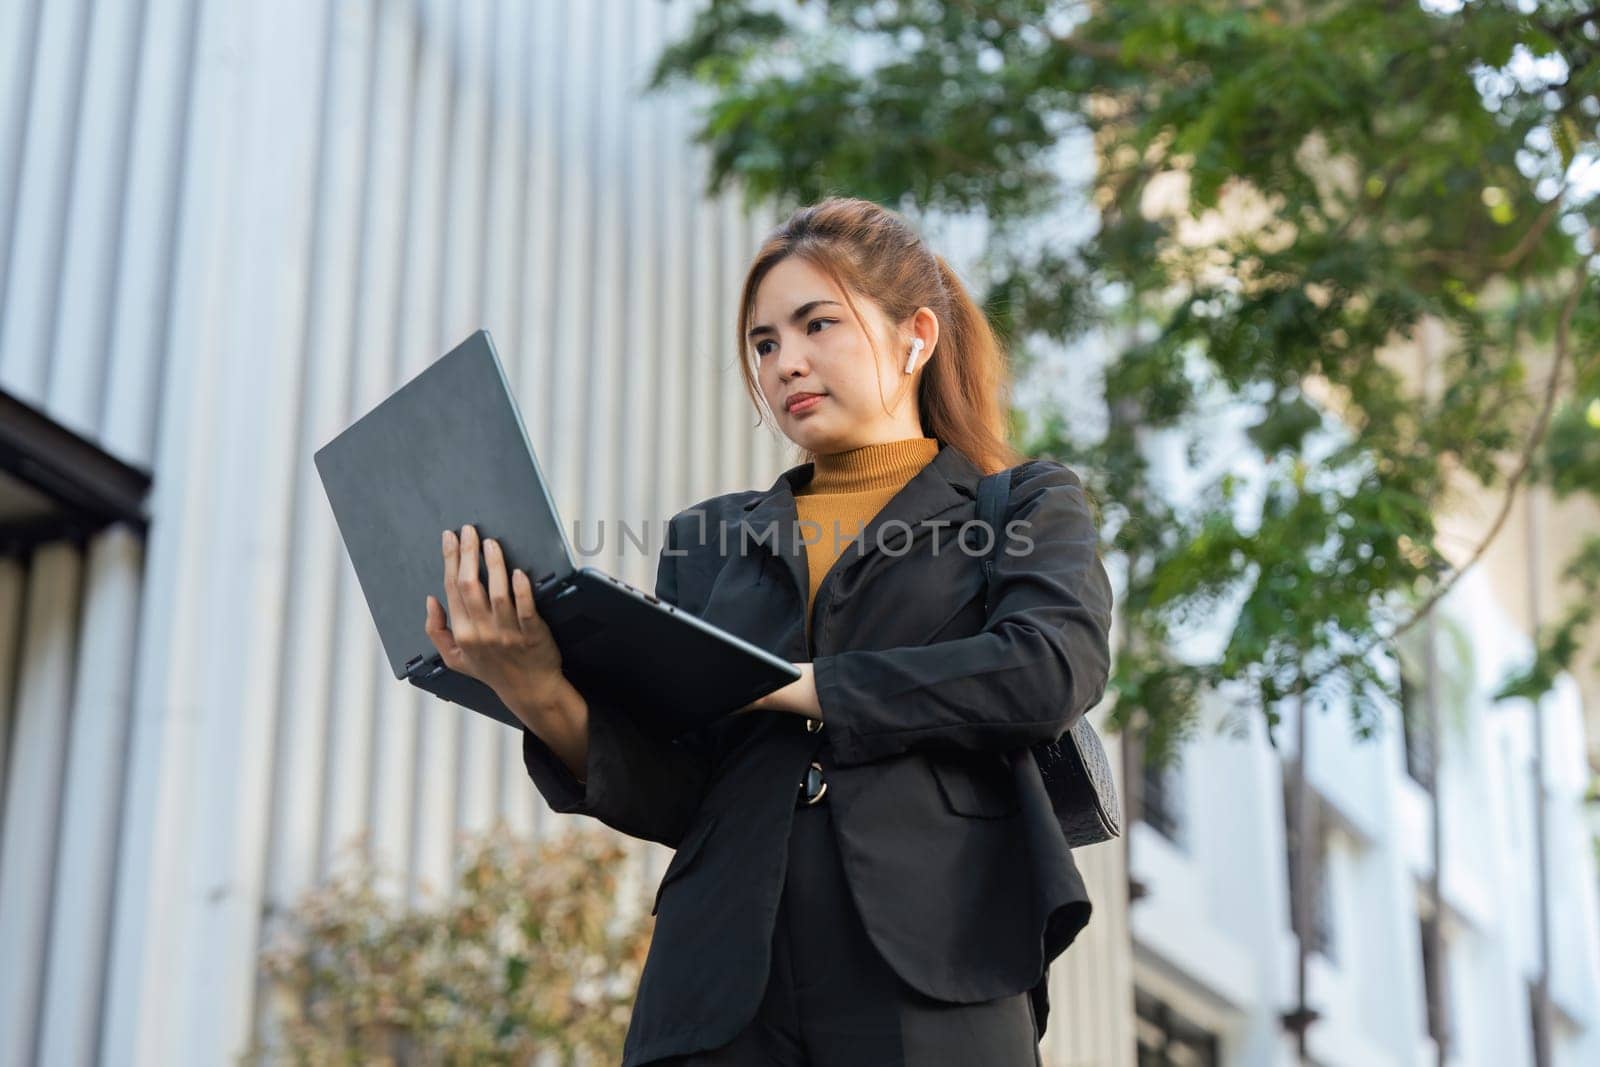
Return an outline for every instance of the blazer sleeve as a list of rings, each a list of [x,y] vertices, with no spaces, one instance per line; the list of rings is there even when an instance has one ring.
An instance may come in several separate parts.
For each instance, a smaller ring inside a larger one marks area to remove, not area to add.
[[[851,650],[815,657],[813,671],[819,703],[835,764],[853,765],[889,757],[918,747],[1004,751],[1058,738],[1102,698],[1109,677],[1112,588],[1097,551],[1098,533],[1079,476],[1058,461],[1034,460],[1015,468],[1000,552],[995,559],[993,599],[982,631],[956,640],[878,650]]]
[[[716,758],[712,736],[704,729],[691,731],[665,743],[643,732],[627,710],[610,702],[587,698],[589,735],[584,777],[581,782],[543,740],[523,726],[523,759],[531,779],[554,811],[587,815],[630,836],[677,847],[704,795]],[[658,559],[655,596],[678,606],[675,518],[667,526],[666,548]]]

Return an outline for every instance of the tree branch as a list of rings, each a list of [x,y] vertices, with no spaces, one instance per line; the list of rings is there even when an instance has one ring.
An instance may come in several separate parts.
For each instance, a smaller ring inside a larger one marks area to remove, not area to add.
[[[1493,271],[1504,273],[1509,271],[1527,256],[1557,214],[1567,188],[1563,186],[1546,204],[1534,222],[1512,248],[1488,261],[1488,267]],[[1464,264],[1465,257],[1440,250],[1425,249],[1419,251],[1416,256],[1417,261],[1443,266]]]
[[[1396,627],[1387,636],[1375,635],[1357,650],[1334,660],[1332,664],[1307,679],[1307,688],[1344,663],[1359,661],[1379,643],[1393,642],[1423,618],[1480,559],[1495,539],[1508,517],[1519,487],[1532,466],[1533,458],[1546,433],[1557,399],[1562,368],[1568,357],[1570,324],[1590,277],[1589,268],[1596,254],[1592,251],[1578,263],[1575,281],[1567,295],[1557,326],[1555,349],[1540,415],[1520,455],[1517,467],[1507,482],[1507,491],[1500,510],[1486,535],[1467,561],[1451,573],[1444,582],[1429,595],[1407,620]]]

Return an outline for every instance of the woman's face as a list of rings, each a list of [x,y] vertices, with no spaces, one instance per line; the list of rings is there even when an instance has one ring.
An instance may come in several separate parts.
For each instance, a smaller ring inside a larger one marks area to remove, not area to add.
[[[871,321],[857,321],[833,280],[804,260],[791,255],[770,268],[755,292],[748,343],[755,362],[759,386],[783,433],[798,445],[817,453],[831,453],[866,445],[923,436],[916,406],[916,385],[937,342],[938,322],[932,310],[921,307],[903,331],[895,331],[875,303],[855,293],[855,303]],[[925,340],[912,374],[903,373],[913,337]],[[868,341],[869,328],[877,342],[881,356],[876,361]],[[791,407],[790,402],[808,393],[814,397]]]

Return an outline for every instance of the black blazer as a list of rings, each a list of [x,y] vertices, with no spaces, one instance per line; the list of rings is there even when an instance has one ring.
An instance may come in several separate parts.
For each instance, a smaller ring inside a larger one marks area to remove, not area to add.
[[[1059,462],[1035,459],[1015,467],[1001,552],[991,613],[985,616],[979,543],[964,551],[956,539],[974,514],[979,468],[955,447],[942,443],[938,454],[897,492],[833,564],[817,591],[810,648],[803,631],[807,567],[793,493],[812,476],[809,462],[784,471],[769,489],[717,495],[671,517],[657,572],[656,595],[791,661],[813,663],[824,727],[809,734],[802,716],[765,710],[730,716],[668,743],[655,742],[618,708],[592,700],[585,789],[535,734],[523,732],[526,770],[554,811],[588,814],[628,835],[675,847],[651,908],[657,919],[625,1043],[624,1067],[724,1043],[753,1016],[764,987],[798,784],[812,757],[823,763],[845,871],[872,942],[906,983],[935,998],[971,1003],[1032,990],[1041,1037],[1046,1023],[1046,968],[1088,922],[1091,906],[1027,745],[1057,736],[1101,699],[1108,678],[1112,593],[1097,551],[1097,532],[1079,477]]]

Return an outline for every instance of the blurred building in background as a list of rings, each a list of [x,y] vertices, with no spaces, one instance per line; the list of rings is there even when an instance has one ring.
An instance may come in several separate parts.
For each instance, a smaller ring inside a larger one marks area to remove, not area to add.
[[[315,448],[480,325],[493,333],[563,514],[641,527],[716,492],[765,485],[793,460],[784,440],[755,427],[734,360],[734,298],[751,253],[777,219],[700,193],[706,158],[691,142],[693,97],[639,97],[648,63],[689,24],[692,0],[288,0],[268,5],[205,0],[13,0],[0,6],[0,960],[0,1064],[218,1064],[241,1052],[269,1018],[256,960],[271,920],[365,836],[402,897],[419,904],[450,884],[457,837],[501,819],[533,836],[556,825],[523,771],[517,734],[413,690],[390,676],[310,460]],[[1363,743],[1334,715],[1311,722],[1307,748],[1319,848],[1309,993],[1312,1054],[1326,1066],[1434,1063],[1429,1029],[1448,1027],[1457,1064],[1532,1063],[1527,982],[1537,969],[1527,714],[1483,701],[1495,669],[1525,648],[1526,619],[1501,615],[1516,578],[1486,571],[1446,601],[1435,694],[1447,725],[1435,738],[1392,728]],[[1295,751],[1218,694],[1213,707],[1241,736],[1204,735],[1176,770],[1123,784],[1141,816],[1126,842],[1140,899],[1127,906],[1123,843],[1082,850],[1096,918],[1055,967],[1045,1061],[1055,1067],[1293,1063],[1278,1016],[1297,1004],[1284,811]],[[1545,702],[1557,1064],[1599,1063],[1593,846],[1578,817],[1586,772],[1578,696],[1566,687]],[[1443,952],[1425,952],[1434,782],[1444,814]],[[607,536],[595,564],[649,586],[656,560]],[[965,272],[982,240],[929,219],[929,237]],[[632,894],[648,896],[668,853],[640,842]],[[1424,1010],[1430,982],[1444,991],[1441,1023]]]
[[[1545,611],[1555,612],[1554,571],[1571,554],[1580,508],[1553,508],[1542,490],[1519,500],[1490,551],[1400,643],[1403,707],[1371,724],[1374,735],[1360,740],[1345,710],[1307,711],[1303,740],[1291,703],[1270,740],[1262,711],[1224,692],[1207,695],[1204,727],[1174,767],[1143,771],[1129,785],[1134,819],[1129,840],[1139,1065],[1287,1065],[1297,1063],[1282,1017],[1301,1008],[1298,928],[1290,900],[1299,875],[1292,862],[1299,760],[1306,766],[1305,1006],[1317,1015],[1307,1029],[1309,1062],[1330,1067],[1481,1067],[1536,1065],[1534,1014],[1543,940],[1548,942],[1550,1009],[1548,1064],[1569,1067],[1600,1063],[1600,921],[1596,905],[1595,837],[1584,802],[1592,779],[1581,682],[1565,675],[1538,707],[1543,735],[1546,937],[1540,936],[1540,885],[1534,795],[1534,710],[1527,700],[1492,701],[1491,694],[1532,656],[1528,613],[1539,609],[1531,588],[1543,587]],[[1458,514],[1439,517],[1442,544],[1457,562],[1484,538],[1501,496],[1464,492]],[[1209,438],[1220,463],[1242,454],[1247,412],[1220,414]],[[1159,470],[1182,471],[1182,438],[1162,432],[1149,442]],[[1422,344],[1401,356],[1426,367],[1436,336],[1425,330]],[[1172,478],[1175,494],[1200,483]]]

